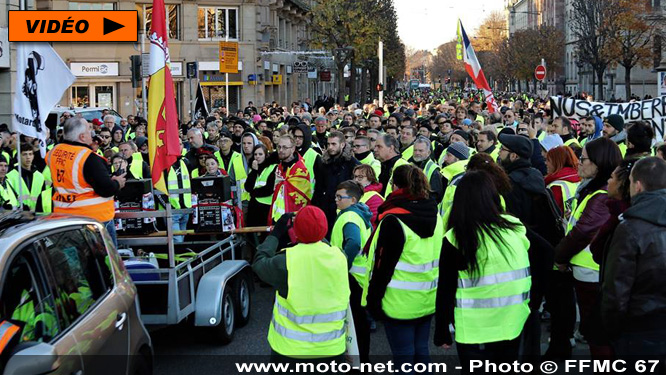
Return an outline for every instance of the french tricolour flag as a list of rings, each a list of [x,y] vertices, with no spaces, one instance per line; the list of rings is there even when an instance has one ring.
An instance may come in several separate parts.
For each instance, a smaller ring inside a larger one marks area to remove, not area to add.
[[[464,29],[461,21],[459,19],[458,28],[458,34],[457,57],[459,60],[463,60],[466,69],[468,73],[477,87],[478,88],[483,90],[489,111],[492,113],[498,109],[498,107],[489,85],[474,51],[473,47]]]

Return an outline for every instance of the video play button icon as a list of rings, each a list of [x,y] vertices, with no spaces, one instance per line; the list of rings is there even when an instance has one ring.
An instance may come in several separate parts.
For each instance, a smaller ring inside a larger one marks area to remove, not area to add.
[[[117,30],[125,27],[125,26],[114,21],[110,20],[106,18],[103,18],[103,35],[106,35]]]

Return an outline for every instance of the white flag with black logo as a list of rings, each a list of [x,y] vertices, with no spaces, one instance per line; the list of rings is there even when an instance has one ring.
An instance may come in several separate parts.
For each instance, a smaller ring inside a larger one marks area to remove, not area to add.
[[[16,81],[12,123],[13,130],[24,135],[39,139],[42,158],[46,152],[46,120],[51,110],[60,100],[63,94],[72,84],[76,79],[67,66],[48,43],[17,43]]]
[[[208,117],[209,113],[208,111],[206,102],[201,85],[199,83],[198,85],[195,104],[195,109],[193,117],[192,117],[194,121],[200,118],[204,118]]]

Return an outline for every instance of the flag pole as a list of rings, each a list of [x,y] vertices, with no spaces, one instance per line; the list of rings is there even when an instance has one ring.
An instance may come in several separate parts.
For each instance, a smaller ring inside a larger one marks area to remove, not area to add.
[[[22,173],[21,160],[20,133],[16,132],[16,136],[17,138],[16,142],[17,156],[18,174],[19,196],[18,207],[23,211],[23,180]]]
[[[225,74],[225,99],[226,103],[227,117],[231,116],[230,115],[229,102],[229,76],[228,72],[226,73]],[[228,36],[229,32],[228,29],[225,33],[225,42],[228,42],[229,38]]]

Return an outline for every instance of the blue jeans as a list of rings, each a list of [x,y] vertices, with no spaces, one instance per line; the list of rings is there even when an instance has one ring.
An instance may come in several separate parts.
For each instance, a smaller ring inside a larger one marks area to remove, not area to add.
[[[103,223],[105,227],[111,238],[115,248],[117,249],[118,247],[117,241],[117,237],[115,225],[115,221],[113,219]]]
[[[412,320],[398,320],[387,318],[384,323],[385,332],[398,370],[403,363],[430,363],[429,346],[430,329],[432,316],[428,316]]]
[[[183,231],[187,229],[187,225],[189,220],[189,214],[172,214],[172,231]],[[173,236],[174,243],[180,243],[184,242],[184,235],[180,235],[176,236]]]

